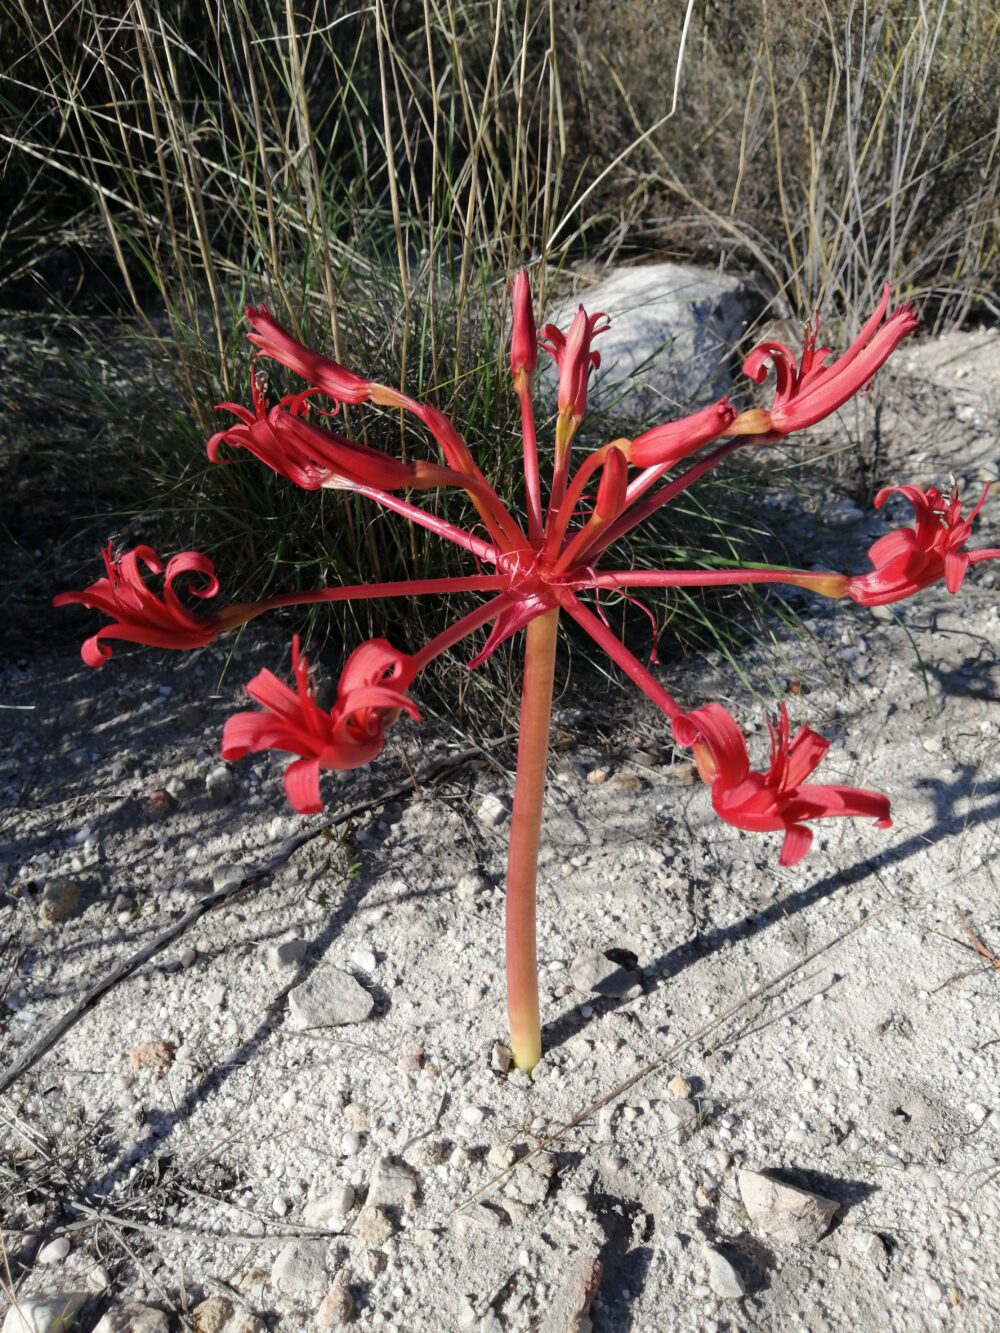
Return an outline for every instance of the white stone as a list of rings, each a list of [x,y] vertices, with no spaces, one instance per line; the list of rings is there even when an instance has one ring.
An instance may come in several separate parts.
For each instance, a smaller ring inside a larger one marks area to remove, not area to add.
[[[341,1138],[341,1151],[346,1156],[352,1156],[356,1154],[360,1147],[360,1137],[355,1131],[349,1130],[344,1132]]]
[[[452,1226],[457,1236],[464,1237],[477,1233],[495,1231],[510,1225],[510,1215],[498,1205],[487,1203],[473,1203],[463,1208],[453,1215]]]
[[[487,793],[482,799],[477,810],[477,816],[481,823],[492,828],[499,826],[508,816],[508,806],[495,793]]]
[[[213,892],[221,892],[239,883],[242,879],[244,873],[242,868],[229,865],[221,865],[214,868],[212,875]],[[199,944],[199,952],[207,952],[207,949],[201,949]]]
[[[308,941],[297,938],[293,938],[274,945],[268,946],[265,951],[265,961],[270,971],[277,973],[298,967],[307,955],[309,947]]]
[[[327,1281],[326,1257],[327,1241],[319,1239],[297,1239],[287,1243],[275,1259],[271,1272],[271,1282],[279,1292],[293,1296],[308,1292],[318,1293],[326,1289]]]
[[[416,1172],[404,1163],[393,1161],[389,1156],[382,1156],[376,1161],[370,1180],[365,1207],[397,1208],[409,1210],[415,1206],[419,1191],[419,1182]]]
[[[568,1193],[563,1199],[563,1205],[567,1212],[577,1215],[585,1214],[588,1210],[588,1202],[584,1195],[577,1193]]]
[[[18,1297],[18,1304],[8,1310],[2,1326],[2,1333],[63,1333],[75,1324],[77,1317],[87,1298],[86,1292],[73,1292]]]
[[[330,1230],[338,1229],[355,1204],[355,1190],[349,1184],[338,1184],[329,1193],[310,1201],[304,1209],[304,1220],[307,1225]]]
[[[69,1255],[71,1247],[69,1239],[65,1237],[60,1237],[51,1241],[40,1250],[37,1256],[37,1262],[44,1265],[52,1265],[60,1263]]]
[[[580,289],[574,298],[544,317],[565,331],[581,301],[589,313],[608,312],[611,328],[596,338],[592,347],[602,355],[601,367],[592,378],[591,396],[595,402],[616,396],[624,379],[635,389],[623,405],[641,414],[657,406],[667,418],[678,415],[663,399],[685,405],[710,401],[730,388],[726,362],[760,304],[742,280],[690,265],[665,262],[613,270],[596,285]],[[554,375],[546,357],[539,357],[544,378]]]
[[[217,797],[227,794],[232,788],[234,784],[233,774],[228,765],[220,763],[214,766],[205,777],[205,784],[210,796]]]
[[[108,1309],[94,1329],[92,1333],[169,1333],[169,1321],[167,1315],[161,1310],[136,1303],[130,1303]]]
[[[837,1202],[773,1179],[758,1172],[742,1169],[738,1174],[740,1193],[749,1218],[761,1231],[776,1240],[799,1244],[816,1243],[827,1230],[840,1206]]]
[[[377,961],[375,953],[369,949],[360,948],[351,952],[350,959],[353,965],[363,972],[372,973],[375,969],[377,965]]]
[[[711,1289],[721,1300],[737,1300],[742,1298],[745,1292],[744,1283],[733,1266],[725,1256],[710,1245],[704,1244],[701,1249],[708,1269],[708,1278]]]
[[[491,1052],[491,1068],[498,1073],[505,1074],[509,1072],[512,1061],[512,1053],[509,1047],[503,1043],[496,1041]]]
[[[621,997],[630,989],[637,979],[636,974],[626,970],[595,948],[577,954],[569,964],[569,975],[573,985],[578,991],[616,997]]]
[[[699,1112],[696,1103],[686,1098],[672,1098],[664,1101],[659,1109],[659,1115],[665,1131],[671,1141],[679,1144],[687,1141],[700,1126]]]
[[[303,982],[289,992],[289,1023],[292,1028],[299,1031],[314,1028],[362,1022],[371,1016],[375,1006],[374,998],[351,974],[336,968],[324,967],[314,972]]]

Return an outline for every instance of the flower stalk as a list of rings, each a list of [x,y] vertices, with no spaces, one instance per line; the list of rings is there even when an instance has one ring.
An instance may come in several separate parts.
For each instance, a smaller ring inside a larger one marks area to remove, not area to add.
[[[536,906],[537,869],[547,765],[559,611],[557,607],[532,620],[526,630],[517,765],[508,854],[506,890],[506,957],[508,1012],[512,1058],[518,1068],[531,1070],[542,1055],[537,975]]]

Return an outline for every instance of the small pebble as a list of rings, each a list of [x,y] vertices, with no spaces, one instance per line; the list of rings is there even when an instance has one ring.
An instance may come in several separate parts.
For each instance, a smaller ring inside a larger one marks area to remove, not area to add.
[[[349,1130],[344,1132],[341,1138],[341,1151],[346,1156],[352,1156],[356,1154],[360,1147],[360,1139],[358,1134],[354,1130]]]
[[[563,1205],[567,1212],[577,1215],[585,1214],[588,1210],[588,1201],[584,1195],[577,1193],[570,1193],[565,1196],[563,1200]]]
[[[510,1069],[512,1061],[512,1053],[509,1047],[503,1043],[496,1041],[491,1052],[491,1067],[495,1072],[506,1074]]]

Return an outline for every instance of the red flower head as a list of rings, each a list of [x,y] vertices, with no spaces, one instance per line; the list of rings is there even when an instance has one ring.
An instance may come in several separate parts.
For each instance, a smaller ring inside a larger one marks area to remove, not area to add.
[[[371,640],[354,651],[344,665],[333,710],[326,712],[317,705],[309,678],[308,663],[296,634],[292,646],[292,665],[297,687],[293,690],[264,668],[246,687],[247,693],[264,708],[264,712],[242,712],[228,719],[223,732],[222,755],[225,760],[240,759],[250,752],[274,749],[302,756],[285,771],[285,789],[290,803],[299,814],[316,813],[323,809],[319,788],[319,768],[350,770],[373,760],[383,748],[385,731],[404,709],[419,721],[419,712],[404,692],[416,673],[412,659],[383,640]]]
[[[610,322],[604,313],[589,316],[581,303],[574,317],[569,330],[565,335],[553,324],[545,324],[541,345],[552,357],[559,371],[558,406],[561,416],[570,418],[578,425],[585,414],[588,378],[591,367],[598,369],[601,361],[600,352],[591,351],[591,340],[609,327]]]
[[[1000,557],[1000,549],[983,549],[969,553],[962,549],[971,536],[973,523],[988,494],[989,484],[967,518],[963,518],[957,488],[947,497],[933,486],[924,491],[912,484],[883,488],[876,496],[875,506],[880,509],[892,493],[900,493],[908,499],[915,511],[915,526],[894,529],[876,541],[868,552],[873,572],[850,579],[847,595],[860,604],[871,606],[899,601],[943,579],[949,592],[957,593],[971,564]]]
[[[110,542],[103,555],[107,575],[80,592],[63,592],[52,599],[56,607],[77,603],[104,612],[114,622],[84,642],[80,653],[88,666],[101,666],[113,653],[101,640],[120,639],[162,648],[187,649],[204,646],[213,641],[221,627],[219,618],[196,616],[181,603],[173,586],[180,575],[195,575],[197,580],[189,586],[189,593],[200,598],[213,598],[220,590],[212,562],[204,555],[191,551],[177,554],[168,561],[164,575],[162,596],[157,596],[146,582],[141,565],[154,575],[164,572],[163,563],[152,548],[143,544],[120,556],[115,555]]]
[[[824,364],[832,349],[816,346],[817,333],[807,335],[800,362],[797,366],[794,354],[786,345],[776,341],[765,341],[753,349],[744,362],[743,372],[757,384],[763,383],[767,375],[767,361],[773,364],[776,380],[775,400],[771,410],[753,409],[737,417],[734,429],[745,434],[764,434],[781,437],[814,424],[841,406],[866,385],[891,354],[902,339],[917,327],[917,318],[910,303],[900,307],[883,323],[891,293],[890,285],[886,282],[879,306],[863,327],[858,337],[832,366]]]
[[[419,489],[448,484],[456,479],[448,470],[425,462],[405,463],[305,420],[302,414],[310,397],[320,390],[313,388],[283,399],[270,409],[256,375],[252,383],[253,413],[236,403],[219,403],[216,408],[236,414],[241,423],[216,433],[208,442],[207,451],[211,462],[225,462],[218,451],[223,443],[248,450],[278,474],[306,490],[323,488],[348,489],[365,486],[391,491],[406,488]]]
[[[527,271],[521,268],[513,282],[513,325],[511,343],[511,373],[515,380],[521,373],[529,375],[534,372],[537,359],[537,336],[529,281]]]
[[[250,342],[259,348],[265,356],[277,361],[338,402],[357,404],[369,401],[371,382],[347,370],[331,359],[307,347],[296,339],[282,326],[275,321],[264,306],[258,308],[246,307],[246,315],[253,331],[247,335]]]
[[[821,818],[850,816],[873,817],[880,828],[891,827],[889,799],[878,792],[836,785],[805,784],[805,779],[818,767],[829,747],[829,741],[803,725],[790,741],[787,711],[783,704],[776,724],[768,723],[771,739],[771,766],[766,773],[751,771],[745,739],[732,716],[720,704],[711,704],[673,720],[674,735],[680,746],[691,747],[703,782],[710,786],[713,806],[722,820],[747,831],[783,831],[785,836],[778,864],[795,866],[808,852],[813,836],[804,821]]]

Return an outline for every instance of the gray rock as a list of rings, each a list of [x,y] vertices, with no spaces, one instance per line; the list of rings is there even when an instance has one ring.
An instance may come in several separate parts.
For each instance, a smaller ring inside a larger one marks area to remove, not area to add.
[[[62,1333],[76,1325],[79,1314],[87,1299],[87,1295],[81,1291],[60,1292],[18,1297],[17,1304],[8,1310],[2,1326],[2,1333]]]
[[[522,1168],[511,1173],[504,1187],[504,1196],[528,1207],[540,1205],[547,1197],[549,1186],[549,1179],[535,1171],[526,1170]]]
[[[866,516],[863,510],[850,500],[842,499],[825,504],[820,510],[820,516],[823,523],[830,527],[843,528],[853,526],[861,522]]]
[[[614,397],[625,379],[634,390],[625,405],[638,416],[661,406],[666,420],[695,405],[707,403],[730,389],[733,350],[761,304],[742,280],[690,265],[658,263],[614,270],[596,285],[583,289],[549,318],[565,331],[581,300],[589,313],[607,312],[612,326],[595,340],[593,348],[601,353],[602,363],[592,380],[591,395],[595,402]]]
[[[873,1266],[884,1277],[888,1272],[890,1256],[884,1240],[877,1232],[863,1230],[853,1234],[850,1258],[859,1267]]]
[[[268,946],[265,952],[265,957],[268,968],[273,972],[277,973],[295,968],[306,958],[310,944],[305,940],[294,938],[275,945]]]
[[[452,1226],[456,1236],[465,1237],[479,1233],[496,1231],[510,1225],[510,1215],[498,1205],[477,1202],[469,1205],[454,1215]]]
[[[374,998],[351,974],[336,968],[326,967],[315,971],[303,982],[289,992],[289,1021],[292,1028],[298,1030],[362,1022],[371,1016],[375,1006]]]
[[[315,1199],[306,1204],[303,1216],[307,1225],[338,1231],[355,1203],[355,1193],[351,1185],[343,1184],[337,1186],[328,1194]]]
[[[192,1311],[192,1325],[195,1333],[226,1333],[232,1329],[230,1323],[235,1313],[233,1303],[225,1296],[211,1296],[197,1304]]]
[[[396,1162],[386,1155],[376,1161],[370,1180],[365,1206],[372,1207],[392,1208],[411,1211],[415,1208],[419,1192],[419,1182],[416,1172],[404,1163]]]
[[[603,1276],[603,1265],[596,1253],[584,1254],[574,1258],[567,1257],[562,1267],[563,1277],[553,1296],[539,1327],[541,1333],[588,1333],[592,1326],[590,1315],[591,1308],[600,1288]]]
[[[505,1074],[509,1072],[512,1061],[512,1052],[506,1044],[497,1041],[492,1047],[490,1063],[492,1069],[498,1073]]]
[[[80,888],[75,881],[68,879],[54,879],[47,882],[39,902],[39,919],[42,926],[50,927],[77,913],[80,901]]]
[[[210,796],[218,798],[228,794],[234,786],[234,776],[228,765],[220,763],[214,766],[206,775],[205,784]]]
[[[578,991],[613,997],[622,997],[640,980],[637,973],[627,971],[598,950],[593,949],[580,952],[569,965],[569,974],[573,985]]]
[[[840,1206],[837,1202],[773,1179],[759,1172],[743,1169],[738,1174],[740,1194],[749,1217],[758,1228],[773,1239],[795,1244],[814,1244],[823,1236]]]
[[[326,1265],[327,1242],[323,1240],[297,1239],[288,1242],[277,1256],[271,1270],[271,1283],[278,1291],[291,1296],[307,1293],[318,1294],[326,1289],[329,1280]]]
[[[508,815],[508,805],[494,793],[487,793],[482,799],[477,810],[477,816],[481,823],[488,827],[493,828],[497,827],[504,822]]]
[[[317,1326],[321,1328],[340,1328],[349,1323],[353,1315],[354,1301],[345,1275],[342,1270],[337,1275],[316,1312],[315,1319]]]
[[[130,1303],[115,1307],[107,1311],[96,1326],[93,1333],[169,1333],[169,1321],[167,1316],[162,1310],[136,1303]]]
[[[699,1109],[696,1103],[686,1098],[671,1098],[663,1102],[658,1109],[666,1133],[674,1143],[685,1143],[701,1125]]]
[[[744,1283],[733,1266],[723,1254],[708,1244],[704,1244],[701,1249],[708,1269],[708,1282],[713,1292],[723,1300],[737,1300],[742,1298],[745,1292]]]
[[[214,868],[212,874],[213,892],[221,892],[237,884],[242,880],[244,872],[242,868],[228,865],[221,865]]]
[[[396,1227],[393,1221],[381,1207],[364,1207],[360,1211],[355,1223],[356,1234],[369,1245],[377,1247],[385,1245],[395,1235]]]

